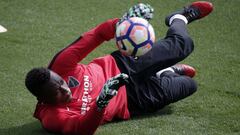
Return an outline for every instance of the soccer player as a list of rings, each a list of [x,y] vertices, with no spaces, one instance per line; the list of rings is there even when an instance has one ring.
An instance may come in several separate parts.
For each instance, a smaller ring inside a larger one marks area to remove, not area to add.
[[[25,82],[27,89],[36,97],[38,101],[34,115],[42,124],[47,131],[72,135],[76,134],[87,135],[93,134],[99,125],[117,119],[127,120],[133,115],[156,111],[171,103],[178,101],[194,93],[198,87],[192,78],[195,74],[195,69],[185,64],[176,64],[188,56],[193,50],[194,45],[186,30],[186,24],[206,16],[212,11],[213,7],[210,2],[200,2],[195,2],[181,10],[166,17],[166,25],[170,27],[165,38],[156,42],[152,49],[144,55],[136,59],[128,56],[123,56],[118,50],[112,53],[103,57],[96,58],[87,65],[79,64],[79,62],[98,46],[104,42],[114,38],[116,25],[125,19],[135,16],[144,18],[148,20],[152,18],[153,10],[150,5],[138,4],[133,7],[124,15],[122,19],[111,19],[97,26],[91,30],[85,33],[78,39],[70,45],[57,53],[47,68],[35,68],[28,72]]]

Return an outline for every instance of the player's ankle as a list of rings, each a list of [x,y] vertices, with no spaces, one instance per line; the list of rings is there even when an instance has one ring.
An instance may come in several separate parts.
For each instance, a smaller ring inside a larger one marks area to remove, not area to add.
[[[186,24],[188,24],[188,21],[186,17],[180,14],[177,14],[173,16],[169,19],[169,26],[172,24],[175,19],[180,19],[181,20]]]
[[[174,72],[173,68],[169,67],[164,69],[163,69],[157,72],[156,75],[157,78],[160,78],[163,73],[166,72]]]

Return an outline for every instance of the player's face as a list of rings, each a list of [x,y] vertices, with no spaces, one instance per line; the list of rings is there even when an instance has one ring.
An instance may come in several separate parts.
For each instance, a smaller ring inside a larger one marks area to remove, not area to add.
[[[72,94],[69,87],[68,86],[65,80],[63,80],[63,78],[59,76],[59,75],[52,71],[50,71],[50,78],[48,88],[49,93],[48,98],[49,102],[53,104],[58,104],[70,102],[72,98]]]

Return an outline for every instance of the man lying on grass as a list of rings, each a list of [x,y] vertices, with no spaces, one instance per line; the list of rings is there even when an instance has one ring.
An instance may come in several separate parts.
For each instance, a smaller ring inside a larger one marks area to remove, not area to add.
[[[207,2],[195,2],[180,11],[173,13],[166,17],[166,25],[170,27],[165,38],[156,42],[151,50],[137,59],[129,56],[124,56],[118,50],[112,53],[103,57],[96,58],[87,65],[79,64],[79,62],[98,46],[104,42],[114,38],[115,34],[115,27],[122,21],[131,17],[140,17],[149,20],[153,18],[153,10],[150,5],[138,4],[134,6],[120,19],[111,19],[97,26],[91,30],[85,33],[76,41],[56,54],[47,68],[35,68],[28,72],[25,82],[27,89],[36,97],[38,101],[34,115],[42,124],[47,131],[52,132],[73,135],[75,134],[88,135],[94,134],[99,125],[117,119],[127,120],[131,116],[154,112],[171,103],[178,101],[191,95],[197,90],[197,86],[195,82],[192,78],[195,74],[195,69],[187,65],[177,63],[183,60],[190,55],[194,47],[193,41],[189,36],[186,29],[187,24],[206,16],[212,11],[213,7],[211,3]]]

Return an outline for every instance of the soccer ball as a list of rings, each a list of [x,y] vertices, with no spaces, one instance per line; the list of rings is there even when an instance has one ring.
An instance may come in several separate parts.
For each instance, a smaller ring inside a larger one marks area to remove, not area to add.
[[[125,20],[117,26],[116,31],[116,43],[120,51],[123,55],[132,56],[139,56],[143,55],[149,51],[152,47],[155,40],[155,35],[154,30],[152,26],[147,20],[140,18],[136,17],[132,17],[127,20]]]

